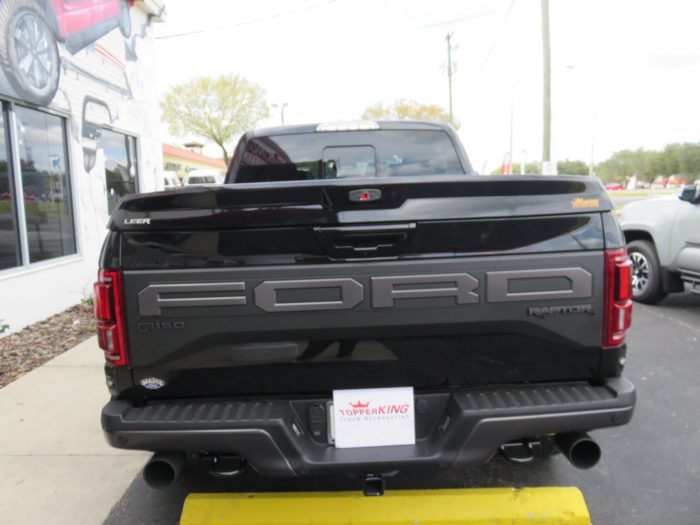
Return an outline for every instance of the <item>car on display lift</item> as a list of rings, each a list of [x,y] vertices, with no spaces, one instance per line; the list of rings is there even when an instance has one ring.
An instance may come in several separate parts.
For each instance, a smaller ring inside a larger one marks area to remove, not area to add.
[[[187,458],[198,462],[217,476],[236,475],[247,464],[265,476],[299,476],[318,473],[352,475],[364,480],[366,493],[380,493],[382,476],[419,467],[458,468],[483,464],[498,452],[520,463],[546,457],[557,448],[577,467],[590,468],[600,459],[600,447],[586,432],[629,422],[635,403],[635,386],[622,376],[631,311],[631,266],[610,198],[597,178],[574,176],[477,177],[451,125],[404,121],[318,124],[250,131],[241,138],[222,185],[124,197],[112,216],[102,254],[95,298],[98,338],[106,360],[106,379],[112,398],[102,411],[102,427],[111,446],[156,452],[143,471],[147,484],[160,488],[173,482]]]
[[[684,187],[679,196],[667,196],[633,202],[626,205],[616,214],[626,237],[628,252],[634,265],[633,276],[633,300],[644,303],[654,303],[664,298],[668,293],[685,291],[686,287],[692,292],[700,294],[700,184],[696,183]]]

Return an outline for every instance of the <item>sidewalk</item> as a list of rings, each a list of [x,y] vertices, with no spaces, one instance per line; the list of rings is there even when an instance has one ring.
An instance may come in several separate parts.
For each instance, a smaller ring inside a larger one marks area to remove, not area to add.
[[[143,466],[149,454],[112,449],[105,444],[100,426],[100,409],[109,397],[104,382],[102,353],[93,337],[0,390],[0,524],[101,524]]]

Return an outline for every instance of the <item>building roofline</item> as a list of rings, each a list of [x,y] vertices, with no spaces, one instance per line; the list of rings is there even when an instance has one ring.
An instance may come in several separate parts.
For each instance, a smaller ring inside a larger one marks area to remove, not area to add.
[[[226,169],[226,164],[224,160],[207,156],[169,144],[163,144],[163,155],[167,155],[187,160],[195,161],[219,168]]]

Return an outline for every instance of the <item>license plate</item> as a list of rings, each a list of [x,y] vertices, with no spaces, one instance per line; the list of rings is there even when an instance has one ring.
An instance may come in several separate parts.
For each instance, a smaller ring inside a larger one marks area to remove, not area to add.
[[[333,390],[333,402],[331,410],[330,426],[331,434],[337,448],[347,448],[404,445],[415,445],[414,395],[412,387],[341,390]]]

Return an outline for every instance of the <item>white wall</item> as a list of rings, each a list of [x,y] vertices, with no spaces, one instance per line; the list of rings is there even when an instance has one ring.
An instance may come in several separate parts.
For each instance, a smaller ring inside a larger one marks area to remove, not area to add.
[[[158,136],[159,118],[156,87],[157,65],[153,37],[153,23],[142,9],[143,3],[137,1],[131,11],[132,30],[130,38],[126,39],[117,27],[92,45],[72,55],[62,46],[58,46],[64,63],[57,93],[47,108],[67,118],[68,145],[78,254],[26,266],[0,271],[0,317],[14,331],[59,312],[91,294],[98,267],[98,259],[108,220],[106,186],[103,151],[97,148],[95,166],[88,172],[83,165],[84,148],[93,148],[97,143],[83,137],[83,102],[87,96],[99,99],[109,108],[111,120],[100,105],[89,106],[89,120],[137,137],[139,187],[141,192],[162,189],[162,143]],[[127,45],[135,49],[137,60],[129,59]],[[20,105],[23,100],[14,97]]]

